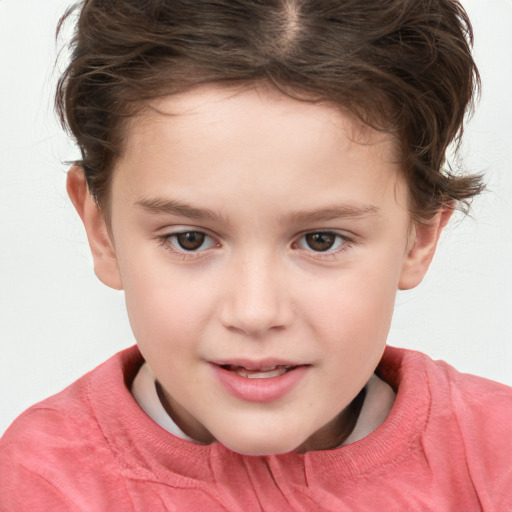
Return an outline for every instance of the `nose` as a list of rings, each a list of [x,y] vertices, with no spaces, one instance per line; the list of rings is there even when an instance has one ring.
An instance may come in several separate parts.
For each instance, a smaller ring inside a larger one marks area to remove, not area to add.
[[[224,291],[222,303],[220,307],[221,322],[228,329],[253,337],[259,337],[272,330],[280,330],[290,325],[293,317],[293,304],[285,284],[286,280],[285,270],[273,256],[255,255],[244,257],[237,261],[232,261],[223,284]]]

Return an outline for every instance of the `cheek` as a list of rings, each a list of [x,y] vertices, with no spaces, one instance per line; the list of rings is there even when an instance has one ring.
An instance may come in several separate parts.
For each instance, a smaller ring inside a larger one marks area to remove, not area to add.
[[[205,321],[211,311],[214,300],[204,291],[211,287],[204,287],[185,272],[173,271],[166,265],[155,264],[154,259],[150,264],[137,267],[131,264],[123,268],[123,273],[126,277],[123,281],[128,314],[135,337],[140,346],[165,351],[171,350],[175,352],[193,345],[199,331],[203,328]]]
[[[363,330],[371,327],[369,319],[383,319],[391,316],[394,306],[400,272],[399,267],[392,259],[378,261],[372,260],[365,264],[361,259],[352,267],[327,275],[316,283],[314,287],[310,286],[303,295],[308,308],[316,317],[325,319],[326,324],[339,324],[343,323],[345,328],[353,326]]]
[[[324,353],[329,354],[324,367],[324,389],[334,389],[340,397],[338,401],[350,401],[366,383],[381,359],[386,343],[390,327],[395,297],[394,289],[390,286],[385,290],[369,284],[356,283],[352,286],[345,282],[345,289],[340,288],[335,299],[330,302],[315,300],[311,312],[316,319],[315,335],[318,343],[322,343]],[[318,307],[318,302],[324,307]]]
[[[327,349],[333,356],[338,358],[338,364],[344,364],[343,359],[362,362],[374,352],[380,354],[388,335],[397,292],[398,267],[393,268],[390,259],[377,263],[356,266],[324,280],[314,288],[309,288],[308,293],[303,296],[304,301],[302,310],[319,339],[323,339]]]

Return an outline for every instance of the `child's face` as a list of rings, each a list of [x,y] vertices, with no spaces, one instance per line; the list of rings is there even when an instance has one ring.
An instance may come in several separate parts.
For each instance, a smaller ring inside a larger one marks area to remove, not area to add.
[[[97,274],[110,285],[124,287],[131,324],[141,351],[162,386],[168,409],[185,432],[204,443],[216,439],[232,449],[245,454],[266,454],[290,451],[301,447],[327,448],[340,425],[334,420],[364,386],[381,358],[392,315],[396,290],[408,280],[415,236],[407,210],[407,190],[396,159],[392,137],[369,130],[363,133],[349,116],[331,107],[300,102],[267,89],[236,90],[210,86],[152,103],[155,108],[129,124],[126,151],[114,170],[111,193],[111,228],[118,278],[97,263]]]

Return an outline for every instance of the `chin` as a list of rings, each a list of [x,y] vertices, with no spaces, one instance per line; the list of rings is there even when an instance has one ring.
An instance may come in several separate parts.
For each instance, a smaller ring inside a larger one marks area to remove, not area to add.
[[[292,452],[298,448],[305,440],[301,438],[300,440],[292,440],[289,435],[282,438],[274,439],[270,436],[266,438],[249,438],[244,436],[234,438],[226,439],[226,443],[222,438],[217,438],[218,441],[232,451],[243,455],[256,456],[275,455]]]

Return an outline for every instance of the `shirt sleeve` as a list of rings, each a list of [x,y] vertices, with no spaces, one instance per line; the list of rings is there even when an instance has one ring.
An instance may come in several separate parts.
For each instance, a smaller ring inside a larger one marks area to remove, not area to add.
[[[10,449],[0,453],[0,512],[80,512],[84,510],[73,502],[63,489],[59,489],[59,482],[53,482],[46,476],[18,462],[8,453]]]
[[[33,407],[21,415],[9,428],[0,441],[0,512],[97,512],[113,509],[108,506],[115,502],[124,504],[124,500],[119,498],[123,488],[119,485],[117,472],[113,468],[102,444],[97,437],[89,437],[92,428],[88,423],[84,426],[73,411],[67,412],[51,407],[38,405]],[[132,510],[128,507],[119,510]]]

